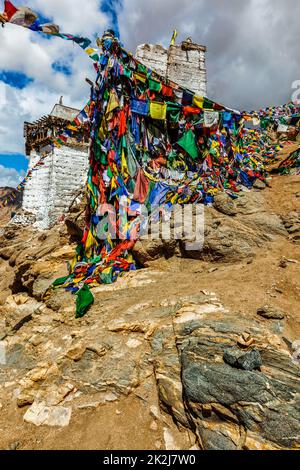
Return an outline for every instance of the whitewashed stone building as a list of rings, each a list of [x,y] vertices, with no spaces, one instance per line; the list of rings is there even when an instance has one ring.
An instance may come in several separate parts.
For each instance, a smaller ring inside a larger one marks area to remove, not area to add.
[[[29,157],[29,170],[35,167],[42,157],[43,164],[34,170],[26,184],[24,191],[22,209],[26,212],[33,215],[35,219],[34,226],[39,229],[46,229],[58,222],[68,211],[70,206],[82,191],[86,183],[88,166],[88,142],[79,143],[74,139],[68,139],[67,143],[59,148],[50,146],[51,139],[59,134],[63,128],[77,116],[80,111],[65,106],[61,103],[55,105],[51,113],[47,116],[33,123],[25,123],[24,132],[26,143],[26,152]]]
[[[185,88],[189,89],[200,96],[207,96],[207,83],[206,60],[206,47],[193,43],[192,38],[188,38],[180,44],[171,46],[167,49],[160,45],[153,45],[145,44],[138,46],[136,53],[136,58],[141,62],[148,67],[156,70],[158,74],[180,85]]]

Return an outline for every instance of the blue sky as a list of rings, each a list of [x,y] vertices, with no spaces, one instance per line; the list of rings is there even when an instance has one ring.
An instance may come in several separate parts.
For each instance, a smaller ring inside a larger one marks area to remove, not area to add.
[[[33,79],[20,71],[13,71],[1,70],[0,73],[0,81],[4,82],[4,83],[9,85],[18,89],[22,89],[26,87],[27,85],[33,81]]]
[[[119,34],[127,50],[134,52],[138,44],[147,43],[168,45],[175,27],[178,31],[177,43],[189,36],[196,42],[207,46],[208,93],[211,98],[235,109],[252,109],[286,103],[291,100],[293,82],[300,80],[300,64],[299,31],[300,1],[293,0],[212,0],[86,0],[13,0],[16,6],[25,5],[58,24],[65,33],[82,35],[94,39],[110,26]],[[90,93],[84,78],[94,79],[93,64],[78,46],[58,38],[52,38],[12,25],[0,29],[0,187],[6,184],[17,185],[25,169],[23,126],[25,120],[31,122],[49,113],[62,94],[65,104],[82,109]],[[0,9],[4,3],[0,0]]]
[[[0,154],[0,165],[10,168],[15,168],[17,171],[26,170],[28,166],[28,161],[24,154]]]

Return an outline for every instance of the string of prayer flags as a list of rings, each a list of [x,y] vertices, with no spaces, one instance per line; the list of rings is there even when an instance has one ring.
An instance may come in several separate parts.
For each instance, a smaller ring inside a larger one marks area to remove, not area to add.
[[[7,16],[9,23],[24,27],[33,31],[41,32],[51,36],[56,36],[66,40],[72,41],[79,45],[93,60],[99,60],[98,50],[90,47],[91,43],[90,39],[83,37],[62,33],[58,25],[50,23],[44,23],[39,17],[39,15],[27,7],[20,6],[16,7],[10,0],[5,0],[4,5],[4,11]]]

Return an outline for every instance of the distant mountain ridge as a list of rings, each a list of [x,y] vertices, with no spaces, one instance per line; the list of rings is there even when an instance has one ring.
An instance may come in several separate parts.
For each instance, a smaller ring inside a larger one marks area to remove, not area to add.
[[[0,187],[0,226],[8,222],[11,217],[12,212],[19,209],[22,203],[22,194],[15,189],[10,187]]]

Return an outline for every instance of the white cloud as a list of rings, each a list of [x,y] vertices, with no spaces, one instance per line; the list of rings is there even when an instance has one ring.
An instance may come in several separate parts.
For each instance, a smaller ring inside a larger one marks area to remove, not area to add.
[[[25,172],[23,171],[18,172],[16,169],[12,168],[7,168],[1,165],[0,166],[0,187],[6,187],[4,186],[11,187],[17,187],[20,182],[21,182],[25,175]]]
[[[174,27],[179,31],[178,41],[192,35],[194,41],[207,46],[208,91],[210,97],[231,107],[249,109],[278,104],[291,100],[291,86],[295,80],[300,79],[299,72],[300,53],[299,42],[299,28],[300,6],[299,0],[244,0],[124,0],[123,10],[119,15],[121,37],[126,47],[134,51],[138,43],[161,43],[168,46]]]
[[[33,121],[44,115],[49,113],[62,94],[65,104],[82,109],[89,97],[89,88],[85,81],[86,77],[94,78],[94,71],[92,62],[80,47],[70,41],[66,41],[59,38],[48,39],[41,34],[33,32],[17,26],[7,24],[4,29],[0,28],[0,66],[2,70],[22,72],[34,80],[23,89],[19,90],[0,81],[0,153],[19,152],[24,153],[23,121]],[[27,4],[34,10],[38,10],[46,17],[51,18],[61,27],[61,31],[65,33],[84,35],[93,39],[97,33],[101,34],[108,24],[108,17],[99,10],[99,0],[90,0],[85,3],[79,0],[52,0],[48,3],[41,0],[32,0]],[[60,72],[53,70],[52,66],[56,61],[70,68],[71,74],[67,76]]]
[[[41,12],[46,17],[52,17],[55,23],[61,27],[61,32],[72,34],[85,35],[90,38],[92,34],[102,32],[107,25],[107,16],[99,10],[101,2],[98,0],[86,0],[85,2],[81,0],[52,0],[45,2],[45,0],[31,0],[28,3],[33,10]]]

